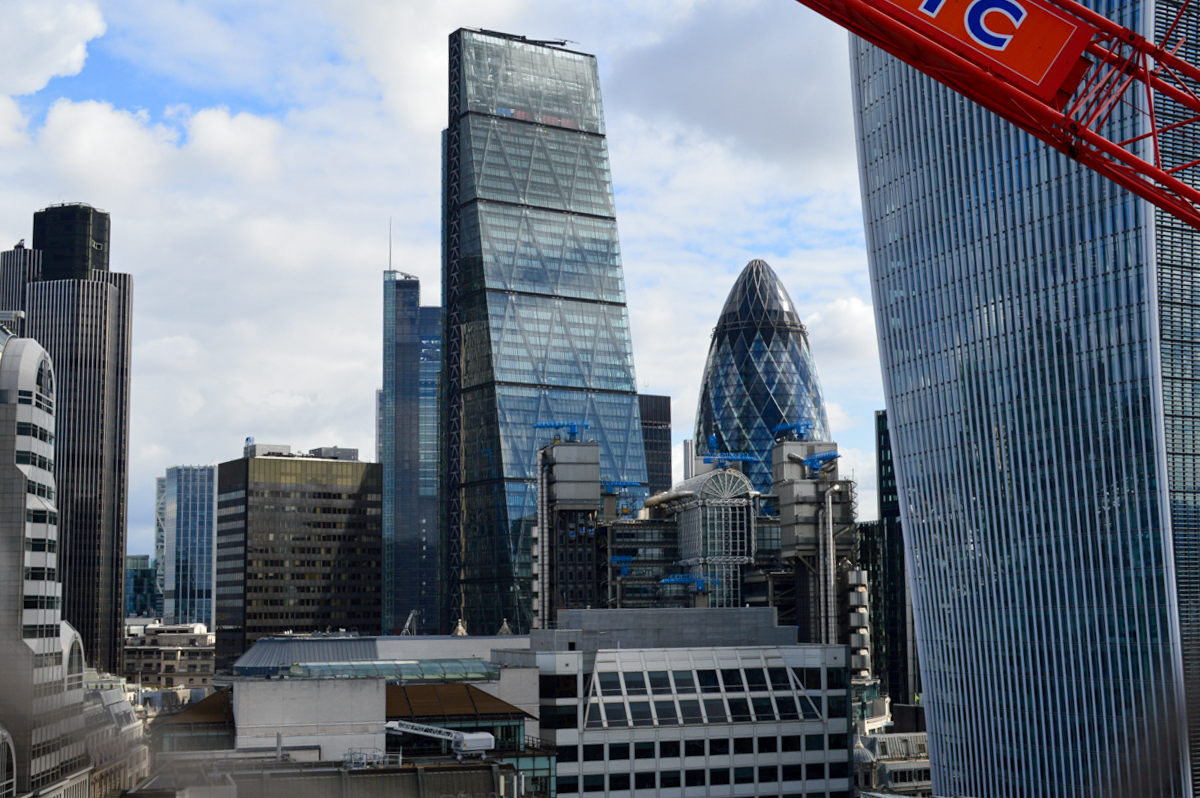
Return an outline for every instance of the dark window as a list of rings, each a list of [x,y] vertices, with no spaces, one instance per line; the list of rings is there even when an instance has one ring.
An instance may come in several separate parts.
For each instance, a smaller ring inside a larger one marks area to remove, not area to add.
[[[777,691],[790,691],[791,687],[786,668],[781,668],[777,667],[768,669],[768,674],[772,687]]]
[[[653,759],[655,756],[655,746],[654,742],[634,742],[634,753],[635,759]]]
[[[758,722],[770,721],[774,721],[776,718],[770,697],[753,697],[752,702],[755,716]]]
[[[806,778],[809,780],[819,780],[825,778],[825,763],[808,763],[806,766]]]
[[[739,737],[733,739],[734,747],[734,754],[754,754],[754,738],[750,737]]]
[[[832,750],[845,750],[848,746],[848,734],[829,734],[829,748]]]
[[[778,781],[778,767],[773,765],[771,766],[760,766],[758,769],[758,779],[760,783],[770,783]]]
[[[628,672],[623,674],[625,683],[626,691],[628,695],[646,695],[646,682],[643,672]]]
[[[754,767],[738,767],[734,769],[734,780],[735,784],[754,784]]]
[[[773,753],[777,751],[778,739],[775,737],[760,737],[758,740],[758,753]]]
[[[600,690],[603,695],[621,695],[621,686],[619,674],[603,672],[597,674]]]
[[[651,726],[655,724],[650,709],[650,703],[646,701],[631,701],[629,705],[631,718],[632,722],[634,726]]]
[[[669,695],[672,691],[669,677],[667,671],[653,671],[648,673],[649,683],[651,692],[656,695]]]
[[[803,737],[799,735],[790,735],[781,737],[781,751],[786,752],[795,752],[803,750]]]
[[[829,763],[829,778],[831,779],[848,777],[848,763],[843,761],[839,762],[833,762]]]
[[[695,700],[681,700],[679,703],[682,719],[684,724],[701,724],[704,722],[701,714],[699,701]]]
[[[577,697],[577,679],[575,675],[540,675],[539,680],[539,692],[541,698],[572,698]]]
[[[692,671],[673,671],[672,674],[677,692],[682,694],[695,693],[696,691]]]
[[[827,689],[832,690],[845,689],[847,684],[847,672],[843,669],[829,669],[827,672]]]
[[[750,692],[764,692],[768,690],[765,672],[761,669],[757,668],[747,668],[744,672],[746,683]]]
[[[834,791],[829,793],[829,798],[850,798],[850,794],[849,791]]]
[[[604,744],[595,744],[593,745],[583,745],[583,758],[585,762],[592,761],[604,761]]]
[[[557,748],[557,762],[578,762],[578,746],[561,746]]]
[[[805,750],[812,751],[816,751],[825,750],[824,738],[824,734],[810,734],[805,736]]]
[[[624,703],[618,702],[609,702],[605,704],[605,713],[609,729],[629,726]]]
[[[695,770],[689,770],[685,771],[685,786],[692,787],[705,786],[706,782],[706,772],[700,768]]]
[[[752,720],[748,701],[743,698],[730,698],[728,700],[731,722],[748,722]]]
[[[661,758],[676,758],[680,756],[680,745],[679,741],[662,741],[660,744],[659,754]]]
[[[719,693],[721,690],[716,670],[699,670],[697,674],[701,692],[708,693]]]
[[[782,781],[801,781],[803,778],[804,766],[800,764],[782,765]]]
[[[609,791],[619,791],[628,790],[630,786],[630,774],[626,773],[615,773],[609,775]]]
[[[721,672],[721,678],[725,686],[726,692],[734,692],[736,693],[745,692],[745,688],[742,681],[741,671],[737,669],[723,669]]]
[[[704,704],[708,719],[708,723],[712,724],[717,723],[727,723],[727,719],[723,699],[717,698],[715,699],[705,699]]]
[[[684,755],[689,757],[696,756],[705,756],[705,740],[686,740],[684,743]]]
[[[775,699],[779,712],[780,720],[784,721],[791,720],[798,720],[799,716],[797,712],[795,700],[792,696],[776,695]]]
[[[609,745],[608,759],[613,760],[628,760],[630,757],[630,747],[628,743],[613,743]]]
[[[574,793],[578,792],[578,776],[560,776],[555,780],[558,794],[569,793]]]
[[[843,695],[841,696],[829,696],[827,700],[828,704],[828,713],[830,718],[837,718],[846,717],[848,713],[848,706],[847,697]]]
[[[605,778],[604,774],[589,774],[583,776],[583,792],[603,792],[605,789]]]
[[[708,741],[709,745],[709,752],[710,756],[728,755],[729,751],[729,739],[712,739]]]
[[[659,775],[660,788],[664,789],[668,788],[679,787],[681,783],[679,771],[662,771]]]
[[[588,728],[603,728],[603,723],[601,717],[600,708],[598,703],[591,703],[588,707],[586,726]],[[544,718],[546,708],[542,708]]]
[[[822,713],[824,698],[819,695],[804,697],[801,703],[802,713],[806,719],[818,719],[822,717]]]
[[[821,672],[821,668],[793,668],[794,671],[801,684],[806,690],[813,691],[818,691],[822,689]]]
[[[656,789],[656,772],[652,771],[647,772],[638,772],[634,774],[634,783],[635,789]]]
[[[730,771],[726,768],[714,769],[710,771],[710,785],[716,786],[719,785],[729,785]]]
[[[676,713],[674,701],[655,701],[655,710],[660,725],[678,725],[678,719]]]
[[[541,717],[540,724],[543,729],[572,729],[577,728],[578,718],[578,711],[576,706],[541,706],[540,711]]]

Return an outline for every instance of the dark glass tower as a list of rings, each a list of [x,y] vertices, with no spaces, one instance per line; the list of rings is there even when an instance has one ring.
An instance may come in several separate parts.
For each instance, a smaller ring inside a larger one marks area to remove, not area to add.
[[[1200,430],[1200,337],[1200,236],[1191,229],[896,60],[856,40],[852,56],[863,205],[897,491],[911,580],[935,794],[987,797],[1190,796],[1200,787]],[[1086,0],[1087,6],[1155,41],[1172,25],[1181,3],[1103,3]],[[1166,169],[1194,160],[1200,146],[1184,128],[1169,133],[1161,152]],[[1200,55],[1200,10],[1193,6],[1179,19],[1180,55],[1193,64]],[[1121,141],[1142,131],[1141,108],[1115,106],[1105,134]],[[1159,123],[1175,121],[1181,109],[1160,108]]]
[[[536,450],[551,438],[536,422],[582,420],[591,424],[584,437],[599,441],[602,479],[646,483],[646,467],[596,61],[592,56],[506,34],[460,30],[450,36],[450,112],[444,147],[444,353],[442,581],[442,626],[447,632],[461,616],[472,633],[494,633],[506,619],[515,632],[530,629],[532,573],[530,530],[536,520]]]
[[[380,452],[385,484],[383,511],[384,566],[384,630],[400,630],[413,610],[417,610],[417,629],[424,631],[436,630],[437,388],[440,365],[441,308],[419,306],[420,288],[418,279],[392,270],[384,271],[384,387],[380,395],[379,422]]]
[[[202,623],[215,632],[216,498],[217,466],[175,466],[166,471],[164,541],[165,568],[164,615],[169,623]]]
[[[765,493],[772,493],[772,453],[778,424],[810,423],[809,440],[830,440],[830,432],[820,384],[805,329],[782,282],[766,262],[756,259],[747,264],[733,285],[713,334],[701,388],[695,431],[697,454],[708,453],[710,437],[716,435],[716,451],[750,453],[758,459],[743,465],[756,490]]]
[[[663,492],[672,486],[671,396],[638,394],[648,480],[647,488],[651,494]]]
[[[56,364],[59,381],[56,471],[64,596],[63,617],[82,634],[87,660],[103,671],[121,673],[128,488],[127,482],[132,276],[108,271],[108,215],[85,204],[51,206],[35,214],[34,253],[16,248],[0,257],[0,310],[22,310],[27,314],[20,332],[44,345]]]

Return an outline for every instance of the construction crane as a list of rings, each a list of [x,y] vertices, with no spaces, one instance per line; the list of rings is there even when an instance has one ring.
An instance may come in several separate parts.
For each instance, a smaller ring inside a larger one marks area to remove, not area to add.
[[[495,737],[489,732],[465,732],[403,721],[391,721],[384,724],[388,734],[410,734],[442,740],[450,742],[452,751],[461,759],[465,756],[486,756],[486,752],[495,749]]]
[[[660,580],[660,584],[677,584],[692,585],[697,593],[704,593],[708,589],[710,581],[713,588],[719,585],[720,580],[714,576],[700,576],[684,574],[676,574],[664,578]]]
[[[410,612],[400,633],[401,636],[416,636],[416,625],[418,610],[414,607]]]
[[[564,421],[556,420],[543,421],[533,424],[534,429],[567,429],[567,441],[577,441],[579,433],[581,429],[590,429],[590,423],[585,420],[568,420]]]
[[[804,441],[805,437],[810,433],[815,424],[810,420],[805,419],[795,423],[782,423],[774,426],[773,433],[778,441],[781,438],[783,433],[790,432],[795,435],[797,441]]]
[[[715,432],[709,435],[708,444],[708,454],[704,457],[703,462],[716,465],[718,469],[728,469],[733,462],[758,462],[760,458],[750,454],[742,453],[723,453],[717,451],[717,438]]]
[[[1185,0],[1158,45],[1071,0],[796,0],[854,33],[1188,224],[1200,230],[1200,192],[1181,178],[1200,164],[1200,159],[1176,163],[1165,162],[1163,153],[1179,149],[1169,145],[1200,135],[1200,70],[1175,55],[1184,42],[1177,29],[1192,0]],[[1109,122],[1122,104],[1141,113],[1145,125],[1126,135],[1111,135]]]

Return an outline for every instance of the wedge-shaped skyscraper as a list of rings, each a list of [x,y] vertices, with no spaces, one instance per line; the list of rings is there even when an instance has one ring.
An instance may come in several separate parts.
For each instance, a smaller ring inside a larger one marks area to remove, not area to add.
[[[493,634],[506,619],[513,631],[528,631],[533,603],[530,539],[536,519],[536,450],[550,440],[549,430],[534,428],[538,422],[587,421],[584,435],[599,442],[603,479],[646,483],[646,467],[596,61],[592,56],[506,34],[460,30],[450,36],[450,114],[444,149],[444,348],[442,576],[442,625],[446,631],[462,617],[470,634]]]
[[[708,452],[714,434],[715,452],[751,454],[758,459],[746,462],[744,470],[758,492],[772,492],[772,450],[778,425],[808,423],[810,440],[830,440],[829,427],[820,384],[804,326],[781,280],[765,261],[754,259],[746,265],[731,289],[713,334],[700,394],[695,433],[700,455]]]
[[[1200,784],[1200,356],[1200,237],[1192,230],[883,53],[855,40],[852,58],[864,213],[895,473],[913,603],[936,794],[1004,798],[1193,795]],[[1181,3],[1100,3],[1085,4],[1152,39],[1172,25]],[[1193,161],[1200,145],[1178,129],[1166,136],[1162,154],[1167,168]],[[1137,107],[1114,107],[1107,135],[1117,141],[1138,135],[1144,120]],[[1200,10],[1192,6],[1177,23],[1185,60],[1197,63]]]

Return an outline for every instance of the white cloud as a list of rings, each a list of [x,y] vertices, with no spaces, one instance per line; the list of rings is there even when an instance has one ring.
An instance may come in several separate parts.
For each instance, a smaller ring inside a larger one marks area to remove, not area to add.
[[[87,42],[103,34],[107,26],[96,3],[85,0],[8,0],[0,13],[0,95],[23,95],[38,91],[53,77],[75,75],[83,68],[87,53]]]
[[[9,97],[0,96],[0,148],[15,147],[27,142],[26,130],[27,122],[16,101]]]
[[[193,115],[188,122],[188,151],[206,166],[228,172],[238,177],[258,181],[269,179],[278,175],[279,163],[276,148],[282,132],[280,124],[274,120],[266,119],[244,112],[231,116],[227,108],[203,109]]]

